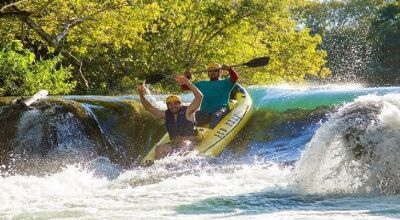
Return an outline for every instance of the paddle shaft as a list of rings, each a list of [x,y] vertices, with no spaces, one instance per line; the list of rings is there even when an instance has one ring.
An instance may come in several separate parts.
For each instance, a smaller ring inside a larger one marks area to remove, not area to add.
[[[202,69],[204,70],[199,70],[191,72],[193,74],[205,72],[209,71],[210,69]],[[237,66],[242,66],[245,64],[238,64],[234,65],[228,66],[228,68],[239,67]],[[216,68],[214,69],[215,68],[211,69],[212,70],[222,70],[222,68]]]
[[[256,67],[264,66],[268,64],[270,58],[268,57],[262,57],[253,59],[252,60],[245,63],[237,64],[228,66],[228,68],[238,67],[239,66]],[[197,73],[206,72],[210,70],[208,69],[202,69],[204,70],[200,70],[192,72],[190,73]],[[223,68],[214,68],[216,69],[211,69],[214,70],[220,70]]]
[[[266,66],[269,62],[270,57],[260,57],[251,60],[245,63],[228,66],[228,68],[231,68],[240,66],[255,67]],[[158,82],[164,79],[169,78],[175,77],[175,75],[165,76],[167,75],[160,74],[156,74],[152,76],[147,77],[145,81],[149,84],[153,84]],[[190,73],[192,74],[210,71],[210,69],[202,69],[204,70],[199,70],[191,72]],[[220,70],[223,68],[214,68],[216,69],[211,69],[214,70]]]

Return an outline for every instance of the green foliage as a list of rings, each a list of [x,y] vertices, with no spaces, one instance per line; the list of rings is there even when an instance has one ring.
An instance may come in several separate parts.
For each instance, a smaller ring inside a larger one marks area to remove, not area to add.
[[[91,86],[88,93],[103,94],[131,92],[147,75],[153,73],[176,74],[189,68],[202,70],[207,63],[214,62],[233,64],[245,62],[253,58],[267,55],[271,57],[271,61],[267,68],[239,68],[242,84],[270,84],[284,81],[301,82],[308,76],[324,77],[330,72],[324,68],[326,53],[316,47],[321,43],[320,35],[311,36],[309,28],[297,29],[298,25],[293,18],[292,10],[304,4],[305,1],[291,0],[229,0],[225,1],[205,0],[189,0],[185,1],[173,0],[132,1],[124,0],[51,1],[47,4],[37,0],[29,0],[16,4],[20,9],[35,13],[30,18],[55,40],[60,39],[60,47],[54,48],[31,27],[26,25],[15,25],[19,22],[15,17],[6,19],[10,27],[1,31],[14,39],[21,39],[25,46],[32,49],[37,56],[44,57],[67,50],[82,62],[82,71]],[[166,81],[156,87],[161,90],[177,88],[174,82]],[[75,76],[79,73],[75,67]]]
[[[45,60],[35,60],[35,56],[31,51],[24,49],[22,44],[18,41],[14,41],[4,46],[4,47],[0,52],[0,95],[31,95],[39,90],[44,89],[48,90],[50,94],[67,94],[73,91],[76,82],[69,82],[71,75],[70,68],[65,68],[61,65],[59,65],[61,58],[57,57],[53,59]]]
[[[313,34],[320,34],[323,38],[320,48],[328,52],[328,62],[326,66],[332,70],[331,80],[349,82],[349,80],[365,82],[375,86],[384,85],[398,85],[399,81],[394,79],[398,78],[395,74],[400,72],[400,44],[398,40],[400,31],[399,1],[373,0],[366,1],[362,0],[347,0],[343,1],[311,1],[296,10],[296,14],[299,20],[303,22],[306,26],[311,28]]]
[[[344,0],[340,1],[334,0],[330,0],[326,1],[309,1],[300,7],[296,8],[295,12],[296,16],[310,28],[311,28],[313,34],[318,34],[325,35],[326,33],[336,29],[344,29],[348,28],[357,29],[363,29],[360,31],[367,31],[371,20],[375,17],[377,11],[382,4],[384,4],[385,0]]]
[[[250,69],[241,69],[241,83],[248,84],[267,84],[285,81],[294,82],[301,82],[306,75],[321,75],[320,67],[324,64],[325,53],[316,49],[316,45],[320,42],[319,36],[311,37],[308,30],[296,31],[296,23],[290,19],[290,12],[287,6],[295,3],[287,1],[220,1],[178,1],[160,1],[160,8],[164,9],[159,19],[154,21],[157,28],[145,33],[145,38],[149,45],[149,55],[145,56],[152,58],[146,62],[151,63],[154,71],[158,69],[165,73],[181,72],[188,68],[203,69],[208,62],[218,62],[230,64],[245,62],[255,57],[268,55],[272,57],[270,65],[266,68]]]
[[[376,42],[379,49],[379,58],[381,62],[381,68],[386,68],[392,71],[396,68],[399,73],[400,65],[400,43],[399,39],[400,33],[400,1],[395,1],[385,5],[379,10],[375,20],[372,23],[372,30],[370,33],[370,37]]]

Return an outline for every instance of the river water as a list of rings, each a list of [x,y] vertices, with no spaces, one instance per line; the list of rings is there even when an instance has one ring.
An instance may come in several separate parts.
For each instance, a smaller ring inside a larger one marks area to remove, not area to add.
[[[152,167],[139,167],[134,164],[128,168],[117,165],[108,158],[101,156],[80,162],[65,165],[60,171],[37,175],[21,174],[3,175],[0,179],[0,219],[395,219],[400,218],[400,165],[399,160],[400,152],[400,88],[366,88],[356,85],[334,85],[319,87],[254,87],[248,89],[254,101],[254,114],[252,119],[235,141],[218,158],[205,158],[192,154],[186,157],[172,156],[156,162]],[[136,100],[134,96],[115,97],[91,97],[89,98],[113,101],[120,100]],[[90,97],[77,97],[69,96],[61,99],[74,100]],[[185,95],[184,100],[191,100],[191,95]],[[81,101],[92,109],[97,107]],[[43,160],[43,167],[51,164]],[[66,135],[65,139],[74,138]]]

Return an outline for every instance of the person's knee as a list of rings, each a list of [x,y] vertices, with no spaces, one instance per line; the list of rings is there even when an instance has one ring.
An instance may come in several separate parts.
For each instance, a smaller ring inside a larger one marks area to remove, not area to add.
[[[168,146],[165,144],[159,144],[161,145],[157,145],[156,148],[157,151],[164,151],[168,149]]]
[[[169,145],[165,144],[161,144],[161,145],[156,146],[156,150],[155,155],[156,153],[156,159],[160,159],[165,157],[169,155],[171,152],[171,147]]]

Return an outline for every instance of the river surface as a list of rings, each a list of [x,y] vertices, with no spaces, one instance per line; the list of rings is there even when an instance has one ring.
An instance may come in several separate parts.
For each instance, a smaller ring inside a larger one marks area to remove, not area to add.
[[[65,165],[61,170],[43,175],[17,174],[0,176],[0,219],[231,219],[400,219],[400,162],[400,87],[364,88],[357,85],[333,85],[320,87],[257,87],[247,88],[254,101],[254,116],[238,137],[218,158],[206,158],[192,154],[186,157],[172,156],[156,162],[152,167],[138,167],[134,163],[128,168],[113,163],[109,158],[102,156]],[[67,96],[59,99],[80,101],[89,111],[97,108],[91,103],[85,103],[84,99],[97,99],[107,102],[138,99],[134,96],[105,97],[85,96]],[[65,141],[79,137],[66,134]],[[73,127],[64,126],[63,132],[68,133]],[[23,147],[23,134],[17,144]],[[183,95],[184,100],[190,101],[191,95]],[[155,99],[160,101],[165,97],[156,95]],[[76,141],[70,143],[78,145],[85,143]],[[145,146],[135,146],[145,150],[149,149]],[[43,161],[43,166],[50,166],[48,162]]]

